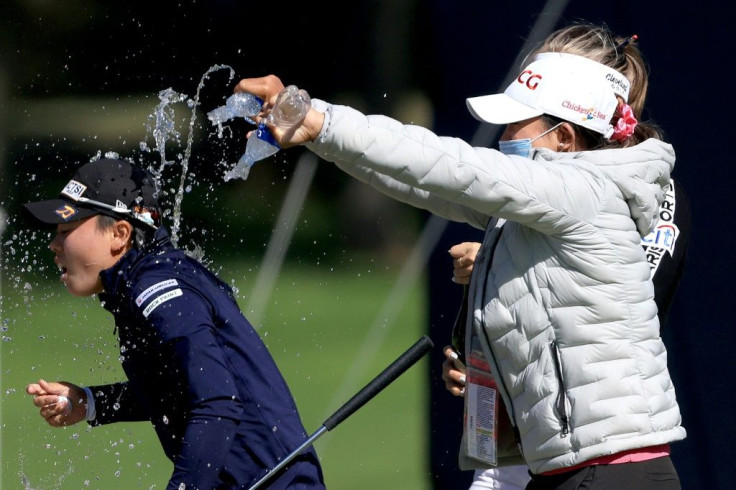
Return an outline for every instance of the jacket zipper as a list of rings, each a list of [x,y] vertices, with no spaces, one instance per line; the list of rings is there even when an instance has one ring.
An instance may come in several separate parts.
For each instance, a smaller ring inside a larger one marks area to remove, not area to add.
[[[561,434],[564,439],[569,433],[569,419],[566,408],[567,404],[566,388],[563,376],[562,375],[562,370],[559,350],[557,341],[552,341],[550,345],[552,357],[559,385],[559,389],[556,400],[555,407],[560,417],[561,425]]]

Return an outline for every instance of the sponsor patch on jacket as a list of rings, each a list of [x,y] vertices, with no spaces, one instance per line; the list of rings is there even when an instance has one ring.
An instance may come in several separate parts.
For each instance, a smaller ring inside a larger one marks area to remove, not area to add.
[[[166,292],[155,298],[143,311],[143,315],[147,318],[157,307],[166,302],[172,299],[183,295],[182,289],[178,288],[173,290]]]
[[[673,256],[677,239],[679,235],[679,229],[674,221],[676,201],[675,196],[674,185],[672,180],[666,190],[665,199],[659,209],[659,220],[655,229],[648,235],[642,238],[641,242],[646,254],[647,260],[650,267],[650,277],[653,277],[661,262],[662,257],[667,253]]]
[[[135,302],[137,306],[141,306],[149,297],[163,290],[173,287],[178,286],[178,283],[174,278],[154,284],[145,290],[136,298]]]

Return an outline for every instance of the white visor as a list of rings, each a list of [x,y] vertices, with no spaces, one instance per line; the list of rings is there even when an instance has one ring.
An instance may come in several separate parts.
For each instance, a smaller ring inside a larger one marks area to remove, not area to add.
[[[617,95],[628,101],[630,82],[618,71],[587,58],[565,53],[540,53],[519,75],[502,94],[474,97],[466,99],[469,111],[478,120],[494,124],[507,124],[529,119],[546,113],[605,135],[612,133],[611,120],[618,105]]]

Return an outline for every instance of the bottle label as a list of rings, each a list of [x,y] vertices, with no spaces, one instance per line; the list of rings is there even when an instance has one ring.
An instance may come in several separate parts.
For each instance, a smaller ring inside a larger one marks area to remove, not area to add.
[[[280,149],[280,145],[278,143],[274,138],[269,129],[264,124],[260,124],[257,129],[256,133],[256,137],[261,140],[279,149]]]

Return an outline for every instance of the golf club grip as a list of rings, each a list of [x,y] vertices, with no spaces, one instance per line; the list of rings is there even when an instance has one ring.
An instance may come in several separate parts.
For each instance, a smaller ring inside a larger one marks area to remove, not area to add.
[[[433,347],[433,342],[425,335],[378,375],[324,422],[323,426],[331,430],[370,400],[410,367],[414,364]]]

